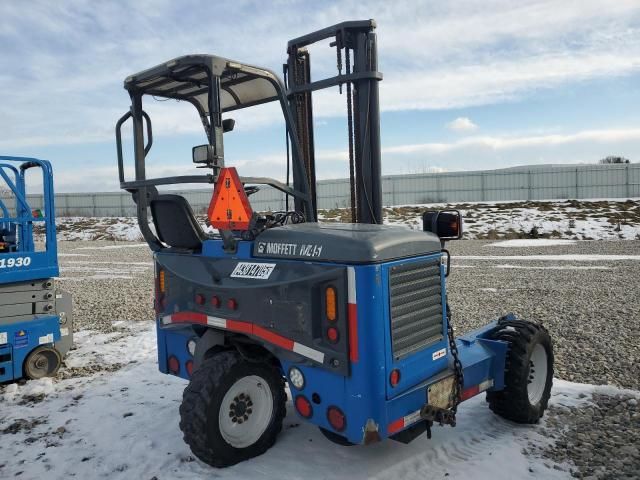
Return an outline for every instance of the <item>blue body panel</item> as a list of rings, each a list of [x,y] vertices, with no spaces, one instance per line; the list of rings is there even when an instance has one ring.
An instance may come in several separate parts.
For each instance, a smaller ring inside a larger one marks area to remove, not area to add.
[[[355,271],[357,304],[357,334],[358,360],[351,362],[349,375],[344,376],[308,362],[293,363],[287,355],[279,356],[284,376],[293,365],[301,370],[305,378],[305,386],[299,391],[290,384],[292,396],[303,395],[310,401],[314,398],[312,415],[309,421],[328,430],[332,430],[327,417],[327,407],[338,406],[346,416],[346,429],[339,434],[357,444],[365,442],[365,425],[375,429],[382,439],[411,425],[389,432],[389,425],[419,410],[427,401],[427,389],[433,382],[453,374],[446,330],[446,290],[442,273],[443,339],[435,344],[399,360],[392,358],[389,296],[389,269],[395,265],[438,259],[441,253],[428,255],[376,264],[348,265]],[[456,340],[464,374],[464,388],[475,387],[484,382],[494,389],[503,389],[503,381],[506,344],[486,338],[496,324],[491,323]],[[166,327],[158,323],[158,350],[160,371],[168,373],[168,357],[172,355],[178,358],[181,366],[179,376],[189,379],[184,363],[191,359],[187,349],[187,342],[195,333],[188,327]],[[237,253],[230,255],[223,250],[221,240],[204,241],[202,256],[217,258],[252,259],[252,242],[239,242]],[[390,386],[389,375],[394,368],[401,371],[400,383],[394,387]],[[303,260],[290,260],[274,259],[278,266]],[[444,349],[443,356],[433,354]]]

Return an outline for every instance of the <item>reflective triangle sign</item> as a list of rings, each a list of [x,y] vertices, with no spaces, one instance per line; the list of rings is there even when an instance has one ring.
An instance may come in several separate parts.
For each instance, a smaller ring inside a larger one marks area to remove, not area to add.
[[[242,183],[234,166],[227,168],[222,168],[215,186],[214,193],[208,211],[208,218],[211,226],[218,229],[225,230],[247,230],[253,214],[250,204]]]

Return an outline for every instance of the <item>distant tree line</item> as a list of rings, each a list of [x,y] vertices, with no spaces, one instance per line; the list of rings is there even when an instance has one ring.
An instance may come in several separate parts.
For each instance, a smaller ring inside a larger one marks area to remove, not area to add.
[[[627,164],[631,163],[630,160],[624,157],[618,156],[607,156],[607,157],[600,159],[598,163],[601,164]]]

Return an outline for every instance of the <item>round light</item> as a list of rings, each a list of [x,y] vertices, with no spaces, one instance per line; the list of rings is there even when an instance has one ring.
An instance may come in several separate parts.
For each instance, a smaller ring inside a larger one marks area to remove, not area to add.
[[[204,305],[205,301],[206,301],[205,296],[201,294],[198,294],[195,296],[195,300],[196,304],[200,305]]]
[[[188,340],[187,345],[187,349],[190,355],[193,356],[195,355],[196,347],[196,339],[192,338]]]
[[[338,330],[334,327],[329,327],[327,330],[327,336],[330,342],[333,343],[337,343],[337,342],[339,338],[339,334]]]
[[[310,418],[313,414],[313,409],[309,401],[304,396],[300,395],[295,398],[295,405],[296,409],[301,416],[305,418]]]
[[[211,299],[211,303],[214,307],[219,308],[221,305],[221,301],[219,297],[217,296],[213,296]]]
[[[176,356],[170,356],[168,359],[168,366],[169,372],[175,375],[179,374],[180,368],[180,364]]]
[[[346,425],[346,418],[343,412],[337,407],[332,406],[327,409],[327,418],[330,424],[336,431],[341,432],[345,429]]]
[[[188,376],[191,377],[193,373],[193,370],[194,364],[192,360],[188,360],[185,365]]]
[[[299,369],[295,367],[291,367],[289,371],[289,378],[290,382],[296,389],[301,390],[305,387],[305,381],[303,373]]]
[[[236,310],[238,307],[238,302],[233,298],[232,298],[227,301],[227,307],[232,310]]]

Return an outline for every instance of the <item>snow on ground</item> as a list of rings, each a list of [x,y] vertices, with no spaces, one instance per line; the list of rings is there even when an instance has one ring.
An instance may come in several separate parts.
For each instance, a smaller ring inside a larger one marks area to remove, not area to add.
[[[98,373],[87,377],[33,381],[21,386],[14,384],[0,390],[2,447],[0,451],[0,477],[48,478],[171,479],[189,479],[222,478],[227,479],[272,478],[277,479],[374,478],[381,479],[468,478],[471,471],[477,480],[488,479],[538,478],[553,479],[570,478],[569,467],[538,458],[522,453],[531,447],[547,445],[550,440],[543,436],[544,422],[533,427],[514,424],[492,414],[481,395],[465,403],[460,408],[457,428],[435,427],[431,441],[424,434],[409,445],[388,441],[369,446],[341,447],[330,443],[312,425],[301,422],[294,413],[290,401],[283,430],[275,446],[263,456],[224,470],[213,469],[193,458],[178,428],[178,408],[185,382],[157,372],[153,324],[138,323],[118,325],[123,333],[97,334],[86,331],[76,335],[77,349],[71,352],[67,361],[70,368],[125,364],[124,368],[114,373]],[[597,387],[556,380],[551,404],[568,406],[587,403],[593,391],[618,391],[612,387]]]
[[[513,239],[511,240],[507,240],[486,245],[488,247],[510,247],[514,248],[529,247],[544,247],[560,245],[571,245],[576,243],[576,240],[549,239]]]
[[[427,210],[442,209],[458,209],[463,214],[465,238],[474,239],[519,239],[540,238],[593,240],[608,239],[640,239],[640,200],[559,201],[519,202],[482,202],[472,203],[409,205],[384,208],[384,220],[386,224],[401,225],[414,229],[422,229],[422,213]],[[95,217],[61,217],[56,220],[59,240],[114,240],[141,241],[142,237],[135,217]],[[342,208],[319,210],[319,218],[323,221],[350,221],[350,210]],[[206,219],[202,216],[198,218],[205,230],[210,231],[204,224]]]

